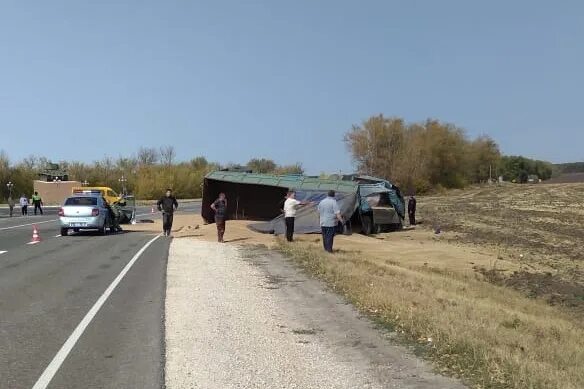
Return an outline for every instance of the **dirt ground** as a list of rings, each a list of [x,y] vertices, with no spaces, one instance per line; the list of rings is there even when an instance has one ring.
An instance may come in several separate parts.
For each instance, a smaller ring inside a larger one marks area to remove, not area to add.
[[[449,242],[456,237],[455,233],[447,232],[436,235],[430,230],[419,227],[415,228],[407,228],[398,232],[380,234],[369,237],[356,233],[348,236],[340,235],[335,238],[335,250],[347,252],[356,252],[374,258],[396,263],[413,265],[466,273],[475,273],[477,268],[481,266],[491,268],[496,261],[497,268],[509,271],[519,270],[520,266],[513,261],[497,259],[497,251],[471,246],[454,246]],[[279,238],[273,235],[254,232],[247,227],[252,221],[229,220],[227,224],[225,238],[226,244],[263,245],[271,249],[276,246]],[[186,214],[177,214],[174,219],[173,234],[174,238],[194,238],[206,241],[217,241],[215,224],[205,225],[200,215]],[[161,222],[158,218],[154,223],[142,223],[125,227],[127,230],[156,232],[162,229]],[[317,233],[308,235],[295,235],[295,241],[300,244],[310,244],[320,248],[321,237]]]

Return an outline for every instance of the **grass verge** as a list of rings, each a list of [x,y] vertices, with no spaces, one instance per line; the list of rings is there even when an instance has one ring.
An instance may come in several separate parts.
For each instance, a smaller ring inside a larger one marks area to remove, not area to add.
[[[374,317],[377,322],[401,331],[410,339],[424,345],[426,355],[434,361],[439,371],[463,378],[466,383],[477,388],[584,388],[584,332],[581,323],[559,310],[540,301],[528,299],[515,291],[488,283],[472,277],[425,267],[408,267],[390,261],[368,258],[357,252],[342,252],[332,255],[324,253],[318,245],[306,243],[289,244],[282,241],[278,243],[278,249],[306,270],[325,281],[336,291],[348,298],[358,309]]]

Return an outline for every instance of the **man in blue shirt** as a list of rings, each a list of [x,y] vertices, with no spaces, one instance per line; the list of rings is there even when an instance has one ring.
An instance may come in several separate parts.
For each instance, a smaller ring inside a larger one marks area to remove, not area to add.
[[[318,206],[318,210],[320,215],[320,223],[322,232],[324,250],[332,254],[333,248],[334,236],[338,222],[343,223],[343,219],[337,202],[335,198],[335,192],[331,189],[328,193],[328,197],[321,201]]]

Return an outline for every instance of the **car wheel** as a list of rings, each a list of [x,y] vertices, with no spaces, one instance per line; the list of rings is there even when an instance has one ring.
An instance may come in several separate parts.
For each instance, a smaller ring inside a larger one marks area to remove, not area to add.
[[[107,221],[104,221],[104,223],[100,230],[100,234],[103,235],[107,235],[108,231],[108,228]]]
[[[61,228],[61,236],[67,236],[68,234],[68,228]]]

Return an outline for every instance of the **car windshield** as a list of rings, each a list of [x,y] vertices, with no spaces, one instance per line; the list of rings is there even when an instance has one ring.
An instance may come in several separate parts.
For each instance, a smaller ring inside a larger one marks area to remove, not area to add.
[[[66,200],[65,205],[76,206],[93,206],[97,205],[97,198],[95,197],[71,197]]]

